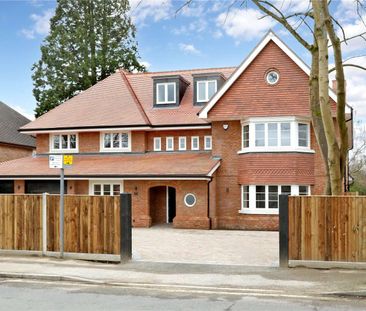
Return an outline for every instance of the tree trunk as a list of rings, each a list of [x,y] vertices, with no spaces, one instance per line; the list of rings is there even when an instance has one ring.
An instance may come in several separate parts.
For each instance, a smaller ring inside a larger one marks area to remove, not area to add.
[[[336,91],[337,95],[337,122],[339,131],[340,139],[340,164],[341,176],[344,178],[347,159],[348,149],[348,132],[345,114],[346,102],[346,91],[344,71],[343,64],[341,46],[340,40],[337,35],[335,31],[331,17],[329,11],[327,0],[322,0],[321,4],[324,16],[326,28],[333,47],[336,73],[337,89]]]
[[[324,17],[319,0],[312,0],[315,25],[315,37],[319,50],[319,97],[321,112],[328,149],[328,160],[331,189],[332,195],[339,195],[342,191],[342,177],[340,167],[340,152],[336,136],[330,104],[329,97],[328,51],[328,41]]]
[[[315,43],[311,51],[312,57],[312,63],[310,75],[309,79],[310,95],[310,103],[313,127],[316,138],[324,165],[326,173],[326,179],[324,187],[324,194],[329,195],[331,194],[330,179],[329,175],[328,156],[328,148],[326,139],[324,129],[319,101],[319,53],[317,45]]]

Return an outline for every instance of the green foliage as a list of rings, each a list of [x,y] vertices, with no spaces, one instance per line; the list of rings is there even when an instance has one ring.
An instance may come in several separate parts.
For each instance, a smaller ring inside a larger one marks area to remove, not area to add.
[[[41,47],[41,59],[31,67],[33,72],[32,78],[34,87],[33,93],[37,102],[36,117],[41,115],[105,78],[120,68],[130,71],[145,71],[144,66],[139,63],[138,58],[137,43],[135,39],[135,28],[128,15],[129,5],[128,0],[58,0],[55,15],[50,22],[50,33],[45,39]]]
[[[350,191],[353,192],[357,192],[361,195],[366,195],[366,172],[362,171],[355,173],[352,175],[354,179],[354,181],[350,188]]]

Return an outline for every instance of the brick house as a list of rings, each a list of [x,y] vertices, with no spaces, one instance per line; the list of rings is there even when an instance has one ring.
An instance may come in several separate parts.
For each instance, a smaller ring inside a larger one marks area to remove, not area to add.
[[[35,138],[29,135],[19,133],[18,130],[20,127],[30,122],[29,120],[19,113],[11,108],[0,101],[0,163],[7,161],[24,157],[29,157],[35,149]],[[0,193],[12,191],[11,187],[7,186],[4,183],[0,184]]]
[[[276,230],[278,226],[278,195],[284,193],[299,195],[322,193],[324,181],[324,169],[310,120],[308,80],[309,68],[273,33],[269,32],[248,57],[236,68],[198,69],[166,72],[132,73],[119,71],[20,129],[24,133],[36,135],[37,141],[36,156],[8,162],[0,166],[0,179],[14,181],[14,193],[58,192],[59,172],[48,167],[48,154],[74,154],[74,166],[65,170],[67,194],[115,195],[122,191],[132,193],[134,226],[146,227],[160,223],[171,223],[178,228],[216,228]],[[332,101],[333,112],[336,104]]]

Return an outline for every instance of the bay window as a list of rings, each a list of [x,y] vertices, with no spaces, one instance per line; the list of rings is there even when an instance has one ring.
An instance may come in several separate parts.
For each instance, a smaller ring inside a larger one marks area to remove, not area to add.
[[[260,118],[264,121],[262,123],[259,118],[252,118],[243,123],[242,128],[242,150],[238,153],[255,152],[284,152],[288,151],[307,152],[315,152],[310,149],[310,122],[300,122],[294,117],[281,117],[279,118]]]
[[[255,214],[278,214],[279,206],[279,194],[296,195],[309,195],[310,191],[309,186],[300,185],[241,185],[242,200],[240,213]]]

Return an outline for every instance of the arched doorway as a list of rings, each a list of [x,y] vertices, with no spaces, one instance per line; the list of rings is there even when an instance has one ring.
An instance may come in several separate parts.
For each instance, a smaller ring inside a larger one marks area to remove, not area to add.
[[[174,218],[176,215],[176,190],[174,187],[164,186],[157,186],[149,189],[149,194],[150,214],[152,221],[152,225],[168,223],[172,223]]]

